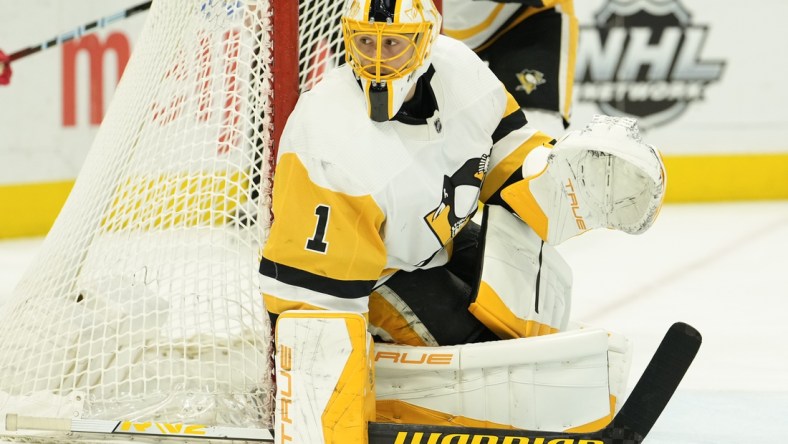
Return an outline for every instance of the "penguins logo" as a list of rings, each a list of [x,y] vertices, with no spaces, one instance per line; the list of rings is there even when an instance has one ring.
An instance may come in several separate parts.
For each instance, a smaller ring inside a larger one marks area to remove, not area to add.
[[[435,209],[426,215],[424,219],[441,244],[446,245],[462,228],[475,213],[478,208],[478,200],[483,180],[487,170],[488,156],[470,159],[451,176],[444,176],[441,202]]]
[[[545,83],[544,74],[538,71],[526,69],[516,74],[517,79],[521,83],[516,88],[519,92],[524,90],[527,94],[531,94],[538,86]]]

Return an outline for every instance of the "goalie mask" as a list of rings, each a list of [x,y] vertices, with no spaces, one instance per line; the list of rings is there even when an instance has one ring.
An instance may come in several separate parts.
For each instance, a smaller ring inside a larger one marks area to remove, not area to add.
[[[420,76],[426,72],[430,64],[431,47],[440,31],[441,17],[432,0],[348,0],[342,19],[342,27],[346,51],[346,60],[360,81],[366,99],[368,112],[373,121],[382,122],[391,119],[398,111]]]

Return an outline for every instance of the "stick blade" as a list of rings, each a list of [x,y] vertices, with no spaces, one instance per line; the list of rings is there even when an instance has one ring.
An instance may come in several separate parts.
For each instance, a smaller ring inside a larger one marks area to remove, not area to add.
[[[682,322],[677,322],[670,327],[645,370],[611,425],[607,429],[612,437],[619,438],[630,437],[639,443],[648,434],[670,400],[696,355],[702,342],[701,334],[694,327]]]

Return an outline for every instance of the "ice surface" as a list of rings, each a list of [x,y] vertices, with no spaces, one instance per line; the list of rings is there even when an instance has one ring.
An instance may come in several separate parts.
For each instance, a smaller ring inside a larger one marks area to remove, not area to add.
[[[646,441],[650,444],[739,444],[770,441],[788,432],[788,320],[788,201],[666,205],[653,228],[642,235],[633,236],[611,231],[595,231],[570,240],[558,247],[574,270],[573,319],[624,334],[634,342],[635,350],[629,387],[639,376],[668,327],[675,321],[684,321],[696,327],[704,335],[704,344],[678,391]],[[41,245],[41,238],[0,242],[0,301],[6,299]]]

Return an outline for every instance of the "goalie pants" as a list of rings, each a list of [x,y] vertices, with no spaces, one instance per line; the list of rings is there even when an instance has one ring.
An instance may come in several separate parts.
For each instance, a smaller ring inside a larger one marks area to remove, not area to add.
[[[409,272],[399,271],[373,292],[370,307],[371,332],[378,334],[376,339],[400,344],[433,346],[462,344],[498,340],[497,336],[469,312],[469,307],[477,290],[479,278],[479,247],[480,226],[470,221],[454,239],[454,246],[451,260],[444,266]],[[390,319],[392,310],[378,310],[380,298],[384,298],[387,307],[395,306],[401,319],[397,322]]]

